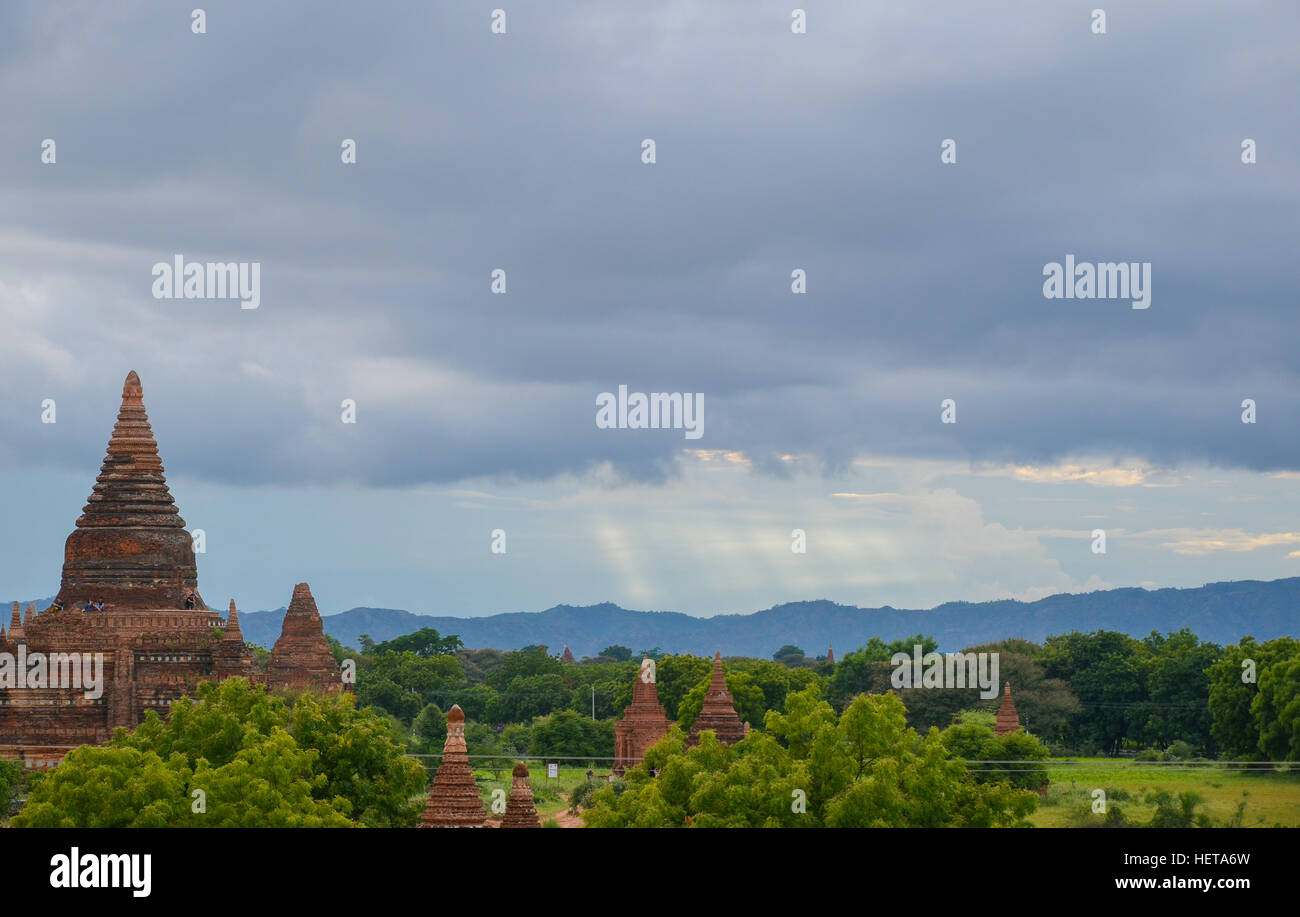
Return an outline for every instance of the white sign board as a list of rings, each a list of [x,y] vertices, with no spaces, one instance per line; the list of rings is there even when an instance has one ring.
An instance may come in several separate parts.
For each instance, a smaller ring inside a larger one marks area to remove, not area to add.
[[[547,763],[547,775],[548,779],[558,779],[558,763]]]

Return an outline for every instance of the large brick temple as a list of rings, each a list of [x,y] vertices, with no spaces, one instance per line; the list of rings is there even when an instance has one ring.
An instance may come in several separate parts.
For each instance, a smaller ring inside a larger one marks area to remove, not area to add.
[[[268,686],[338,690],[343,687],[313,598],[305,582],[295,587],[283,628],[264,672],[258,667],[253,649],[243,641],[233,599],[226,617],[209,609],[198,592],[196,561],[191,539],[167,486],[158,449],[144,406],[140,378],[132,371],[124,383],[121,406],[100,472],[86,506],[66,542],[61,585],[55,603],[43,612],[28,605],[25,621],[15,602],[7,631],[0,625],[0,673],[8,660],[10,677],[0,685],[0,757],[23,759],[29,768],[53,765],[73,746],[106,742],[116,727],[134,728],[150,709],[165,714],[171,701],[193,692],[199,682],[241,676]],[[101,653],[102,694],[93,698],[83,685],[68,687],[69,659],[88,660]],[[44,654],[49,672],[42,680],[24,674],[24,685],[11,687],[14,670],[36,654]]]

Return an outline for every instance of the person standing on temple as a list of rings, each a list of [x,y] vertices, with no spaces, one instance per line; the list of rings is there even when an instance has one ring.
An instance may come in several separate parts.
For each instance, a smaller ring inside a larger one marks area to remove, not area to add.
[[[188,593],[185,599],[184,606],[187,609],[192,609],[196,607],[197,600],[197,596],[194,590],[192,588]]]

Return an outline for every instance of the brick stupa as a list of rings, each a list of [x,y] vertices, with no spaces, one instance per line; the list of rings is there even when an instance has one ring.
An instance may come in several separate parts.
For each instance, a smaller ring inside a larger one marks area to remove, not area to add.
[[[443,755],[430,790],[427,804],[419,827],[430,828],[453,827],[483,827],[487,815],[467,757],[467,750],[464,734],[464,714],[459,705],[453,705],[447,714],[447,731]]]
[[[501,828],[540,828],[540,822],[535,806],[530,784],[528,767],[522,762],[518,762],[513,768],[512,777],[512,785],[508,795],[506,808],[501,824]]]
[[[705,694],[701,711],[692,724],[686,745],[690,747],[699,744],[699,733],[704,730],[713,730],[721,743],[729,744],[742,740],[749,732],[748,724],[742,722],[735,710],[733,697],[726,687],[720,650],[715,656],[712,678]]]
[[[561,658],[561,662],[567,664],[572,664],[576,663],[576,659],[572,653],[570,647],[566,644]]]
[[[308,584],[300,583],[295,586],[282,626],[282,632],[272,649],[267,668],[268,675],[277,683],[295,688],[312,687],[332,692],[341,688],[339,668],[323,631],[323,623]]]
[[[96,482],[73,532],[66,541],[62,581],[58,597],[68,609],[101,599],[114,608],[181,608],[189,591],[197,591],[197,568],[191,539],[168,488],[158,449],[143,402],[142,384],[133,370],[124,381],[121,405]],[[197,608],[207,609],[199,597]]]
[[[1009,682],[1006,682],[1004,690],[1004,694],[996,716],[995,735],[999,736],[1011,733],[1021,728],[1018,714],[1013,701]]]
[[[646,751],[667,733],[671,725],[664,708],[658,699],[653,663],[647,657],[643,657],[641,668],[633,688],[632,701],[625,710],[623,718],[614,724],[615,752],[614,773],[620,775],[627,769],[640,763]]]

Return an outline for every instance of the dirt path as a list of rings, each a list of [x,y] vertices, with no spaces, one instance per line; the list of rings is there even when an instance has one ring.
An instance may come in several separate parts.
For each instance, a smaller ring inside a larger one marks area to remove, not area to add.
[[[581,814],[572,814],[567,808],[552,816],[561,828],[581,828],[585,826],[580,815]]]

